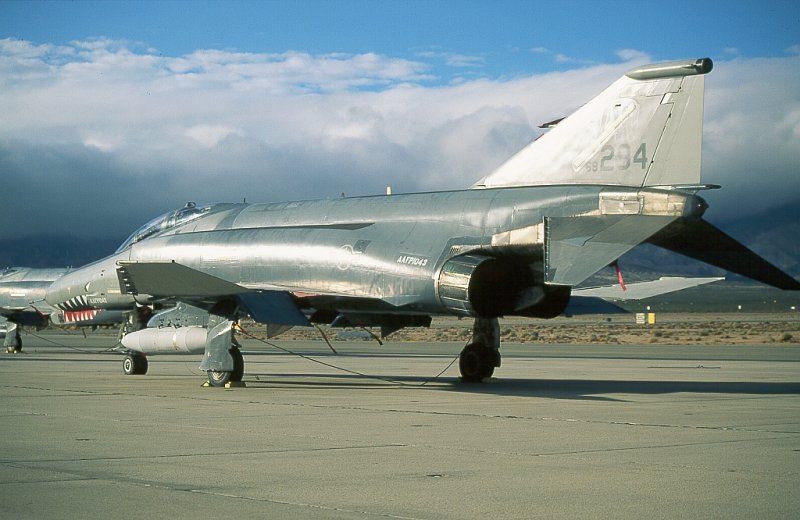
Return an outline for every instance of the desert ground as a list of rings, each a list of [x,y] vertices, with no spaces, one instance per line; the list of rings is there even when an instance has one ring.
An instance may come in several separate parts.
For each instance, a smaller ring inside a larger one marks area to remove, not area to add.
[[[540,344],[592,344],[737,345],[791,344],[800,342],[800,312],[787,313],[655,313],[655,325],[637,324],[633,314],[609,316],[561,317],[550,320],[515,318],[505,318],[500,321],[501,341],[505,343]],[[472,321],[453,318],[435,318],[430,328],[407,328],[389,335],[384,342],[441,342],[466,341],[470,338]],[[373,339],[366,331],[358,329],[332,329],[321,326],[321,330],[329,340]],[[295,328],[279,336],[281,340],[310,340],[321,337],[320,331],[312,328],[305,329]],[[259,326],[244,324],[248,331],[261,335]],[[378,336],[381,332],[376,328],[370,331]]]

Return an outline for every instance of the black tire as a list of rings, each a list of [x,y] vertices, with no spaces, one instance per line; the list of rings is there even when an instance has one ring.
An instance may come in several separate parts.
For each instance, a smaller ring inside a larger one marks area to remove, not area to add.
[[[477,343],[470,343],[461,352],[459,360],[459,365],[462,381],[470,383],[482,382],[483,380],[492,376],[494,371],[496,359],[496,354],[490,349],[488,349]]]
[[[222,371],[208,370],[207,372],[208,380],[209,384],[214,387],[223,387],[231,381],[231,377],[234,372],[226,371]]]
[[[129,355],[124,358],[122,366],[123,368],[123,373],[126,375],[134,375],[134,369],[135,363],[133,357]]]
[[[207,372],[209,384],[214,387],[222,387],[231,382],[239,382],[242,380],[244,372],[244,361],[241,352],[236,348],[232,348],[229,352],[233,359],[234,367],[232,371],[222,371],[208,370]]]
[[[12,341],[11,344],[7,345],[7,353],[12,354],[22,352],[22,338],[18,335],[15,340]]]
[[[242,354],[238,348],[231,348],[230,353],[234,362],[234,368],[231,374],[231,381],[235,382],[239,382],[242,380],[244,372],[244,360]]]
[[[123,371],[125,375],[142,375],[146,374],[148,367],[148,362],[146,356],[142,354],[132,354],[127,355],[123,361]]]
[[[136,375],[145,375],[148,370],[148,361],[146,356],[143,354],[136,357],[138,365]]]

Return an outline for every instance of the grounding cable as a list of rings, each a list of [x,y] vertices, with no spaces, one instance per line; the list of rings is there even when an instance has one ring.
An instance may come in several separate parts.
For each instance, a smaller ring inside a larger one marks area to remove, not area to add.
[[[41,340],[52,344],[58,347],[69,349],[75,351],[82,353],[90,354],[105,353],[112,352],[116,350],[120,344],[119,342],[113,346],[100,351],[95,351],[83,349],[78,348],[67,345],[51,340],[43,336],[30,331],[25,331],[26,335],[29,335]]]
[[[255,336],[240,327],[240,331],[244,336],[267,345],[288,354],[293,355],[318,364],[340,371],[366,378],[378,380],[402,386],[424,386],[428,383],[437,379],[453,365],[459,356],[457,356],[441,371],[435,376],[418,385],[412,385],[394,379],[371,375],[342,367],[329,363],[320,360],[278,345],[269,341]]]

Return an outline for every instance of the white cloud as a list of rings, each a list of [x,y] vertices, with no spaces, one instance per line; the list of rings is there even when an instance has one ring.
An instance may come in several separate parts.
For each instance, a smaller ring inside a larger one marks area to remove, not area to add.
[[[467,55],[463,54],[430,50],[428,51],[422,51],[417,53],[417,57],[443,61],[448,67],[471,67],[469,68],[481,67],[485,65],[485,58],[480,56]]]
[[[104,135],[89,135],[83,139],[83,145],[88,148],[92,148],[104,152],[110,152],[119,147],[122,143],[120,139]]]
[[[186,135],[207,148],[211,148],[215,146],[222,140],[232,135],[242,136],[242,132],[237,129],[222,125],[196,125],[186,129]]]
[[[539,134],[538,124],[569,114],[631,67],[631,63],[589,65],[579,69],[501,80],[464,80],[454,86],[428,86],[429,70],[425,63],[372,54],[242,53],[203,49],[184,56],[161,56],[149,51],[135,52],[125,43],[98,40],[59,47],[0,39],[0,114],[0,172],[4,181],[4,203],[0,208],[0,222],[17,222],[14,234],[51,231],[58,225],[68,232],[123,235],[157,213],[192,200],[230,200],[267,201],[378,193],[391,184],[396,192],[467,187]],[[800,199],[794,175],[800,167],[797,150],[800,127],[800,57],[719,62],[708,79],[705,148],[705,180],[726,186],[713,196],[712,215],[734,211],[742,197],[753,199],[753,205]],[[649,60],[643,51],[619,51],[622,60]],[[48,211],[29,212],[32,203]]]
[[[797,151],[800,146],[800,91],[794,86],[800,83],[800,57],[737,60],[715,63],[714,71],[706,79],[706,98],[703,157],[704,182],[721,184],[724,189],[708,195],[714,213],[745,215],[797,201],[800,197],[800,185],[797,181],[797,173],[800,169],[800,155]]]
[[[646,62],[651,61],[650,55],[646,52],[634,49],[618,49],[615,53],[619,58],[627,62]]]
[[[559,64],[586,65],[598,64],[591,60],[587,60],[573,57],[564,53],[556,52],[544,47],[535,47],[530,49],[530,52],[537,54],[546,55],[551,57],[555,63]]]
[[[785,49],[785,51],[789,54],[796,55],[800,55],[800,44],[794,44],[796,45],[792,45]]]

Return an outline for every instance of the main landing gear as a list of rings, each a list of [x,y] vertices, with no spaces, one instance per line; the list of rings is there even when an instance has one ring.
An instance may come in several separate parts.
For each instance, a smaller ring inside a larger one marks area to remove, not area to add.
[[[469,343],[465,346],[460,355],[459,365],[462,381],[470,383],[481,382],[492,376],[495,368],[501,366],[501,358],[499,350],[500,343],[499,324],[497,318],[476,318],[473,327],[473,335]]]
[[[6,335],[4,341],[4,345],[6,348],[7,353],[12,354],[22,352],[23,343],[19,331],[17,324],[9,322],[7,326]]]
[[[233,335],[233,321],[212,315],[209,322],[203,361],[201,362],[200,369],[206,371],[208,378],[207,386],[216,387],[224,387],[230,384],[241,382],[244,374],[244,361],[238,343]]]
[[[215,387],[223,387],[230,383],[241,382],[244,374],[244,362],[243,357],[239,349],[234,346],[228,351],[233,359],[233,370],[229,371],[215,370],[211,369],[207,370],[208,380],[209,385]]]
[[[11,354],[18,353],[22,352],[22,348],[23,344],[21,336],[17,336],[16,340],[6,344],[7,353]]]

